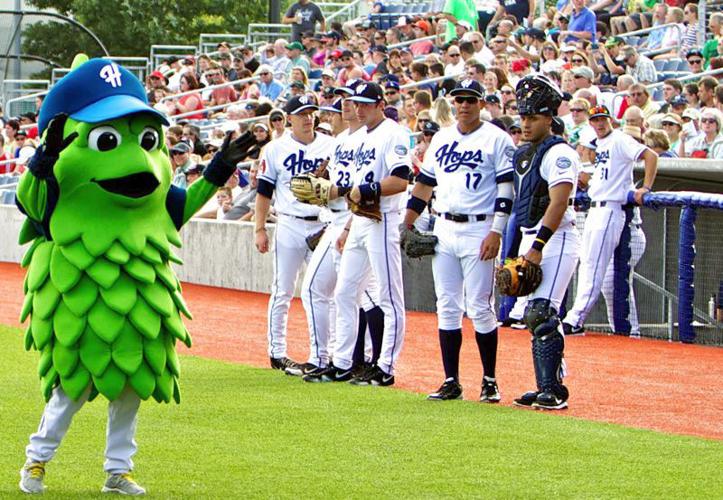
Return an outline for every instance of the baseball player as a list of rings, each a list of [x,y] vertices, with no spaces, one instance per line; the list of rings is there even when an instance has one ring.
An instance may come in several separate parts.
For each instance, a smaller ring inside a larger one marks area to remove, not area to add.
[[[657,154],[622,131],[612,129],[610,111],[604,106],[597,106],[590,109],[590,123],[596,133],[597,138],[592,144],[595,150],[594,172],[589,182],[588,194],[591,200],[591,206],[585,223],[577,292],[573,306],[563,321],[563,327],[566,333],[574,333],[581,330],[585,319],[599,296],[608,267],[621,240],[621,235],[632,214],[626,216],[627,193],[634,189],[633,176],[633,167],[636,161],[643,160],[645,167],[643,187],[635,190],[635,202],[641,204],[643,195],[652,189],[657,169]],[[629,332],[629,313],[620,313],[620,327]],[[622,295],[626,303],[629,293],[629,277],[627,277]],[[587,181],[589,177],[583,174],[581,182]]]
[[[523,234],[519,250],[526,260],[542,267],[542,281],[536,289],[526,297],[527,303],[524,315],[525,322],[532,335],[532,353],[537,389],[526,393],[514,401],[517,405],[547,409],[567,408],[568,390],[562,383],[564,339],[558,314],[565,293],[578,259],[579,236],[574,225],[575,215],[572,207],[580,164],[578,154],[559,137],[552,134],[553,119],[562,100],[562,93],[554,83],[541,74],[522,78],[515,89],[521,118],[524,144],[516,151],[513,161],[515,172],[515,216]]]
[[[334,141],[332,137],[314,132],[314,114],[318,108],[313,95],[302,94],[287,101],[285,109],[291,124],[291,132],[269,143],[262,151],[256,200],[255,243],[259,252],[266,253],[269,249],[269,240],[265,225],[272,198],[275,194],[275,207],[278,215],[274,240],[274,274],[268,310],[268,337],[270,362],[273,369],[285,370],[287,374],[301,376],[306,367],[287,358],[286,333],[289,307],[298,274],[303,262],[309,260],[312,252],[307,246],[306,238],[320,231],[324,225],[319,219],[320,207],[299,203],[289,189],[290,178],[295,175],[311,172],[319,168],[328,157]]]
[[[459,358],[462,341],[462,319],[465,311],[474,324],[476,339],[484,372],[480,401],[494,403],[501,401],[495,374],[498,337],[494,302],[494,263],[500,249],[501,237],[512,209],[513,187],[513,172],[511,160],[515,150],[511,137],[496,126],[480,121],[481,100],[485,92],[477,81],[463,79],[450,93],[453,98],[458,122],[441,130],[432,138],[407,206],[405,224],[409,230],[418,216],[424,210],[436,186],[434,208],[438,215],[434,229],[438,242],[432,264],[436,292],[439,335],[445,379],[440,388],[427,397],[431,400],[449,400],[462,398],[462,387],[459,382]]]
[[[320,382],[327,381],[322,375],[330,360],[329,344],[331,339],[336,316],[333,301],[333,294],[337,279],[341,255],[336,248],[336,243],[351,215],[345,200],[335,192],[328,203],[330,222],[316,248],[307,267],[302,287],[302,300],[306,313],[310,337],[310,355],[303,379],[308,382]],[[328,111],[339,114],[348,127],[338,135],[326,170],[333,185],[339,188],[349,188],[355,173],[353,157],[363,133],[352,103],[346,97],[353,95],[355,82],[349,82],[349,86],[336,89],[335,94],[342,96]],[[376,361],[381,345],[384,314],[377,304],[375,285],[371,282],[361,296],[361,305],[359,334],[354,357],[355,365],[362,371],[367,361],[364,356],[364,341],[368,325],[373,349],[368,361]],[[363,274],[370,276],[368,270]]]
[[[399,227],[402,221],[402,210],[410,170],[409,143],[408,135],[403,128],[383,115],[385,103],[382,89],[378,84],[365,82],[358,85],[353,96],[348,99],[354,103],[358,119],[364,127],[360,136],[354,162],[356,170],[353,181],[353,188],[336,187],[335,192],[340,195],[346,195],[352,205],[379,206],[378,220],[355,213],[347,223],[337,243],[339,250],[343,250],[335,294],[337,312],[333,362],[328,366],[323,375],[325,379],[335,381],[351,381],[357,385],[373,385],[388,386],[394,384],[394,367],[402,347],[405,330],[405,316]],[[384,313],[384,331],[381,352],[375,366],[359,377],[352,378],[352,355],[357,335],[357,297],[363,281],[363,270],[369,263],[378,285],[379,305]]]

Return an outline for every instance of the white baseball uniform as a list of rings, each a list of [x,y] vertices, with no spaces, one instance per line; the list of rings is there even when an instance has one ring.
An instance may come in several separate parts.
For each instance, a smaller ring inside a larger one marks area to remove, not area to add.
[[[319,220],[319,207],[298,202],[289,189],[291,176],[315,171],[329,156],[334,139],[324,134],[316,134],[314,140],[308,144],[304,144],[296,139],[292,133],[288,133],[266,145],[262,153],[258,178],[275,186],[274,206],[278,215],[273,245],[274,261],[274,275],[268,311],[268,327],[269,357],[278,358],[287,356],[286,333],[289,307],[294,290],[294,286],[303,262],[309,260],[311,254],[305,238],[318,232],[324,226]]]
[[[336,318],[333,297],[340,265],[341,255],[336,249],[336,242],[343,230],[351,214],[344,197],[329,201],[330,221],[308,264],[302,287],[302,300],[306,313],[310,337],[310,353],[308,362],[321,367],[327,366],[332,353],[328,352],[333,335]],[[327,167],[330,179],[337,187],[352,187],[355,172],[354,155],[366,131],[359,129],[352,133],[347,129],[337,136]],[[361,273],[367,278],[358,301],[365,311],[375,307],[378,297],[368,265],[366,270]]]
[[[548,299],[558,312],[567,288],[578,261],[580,244],[578,231],[575,226],[575,213],[571,204],[566,210],[558,227],[542,250],[542,259],[540,264],[543,272],[542,282],[534,292],[526,297],[527,302],[537,299]],[[571,183],[573,187],[569,198],[574,200],[578,173],[582,166],[577,152],[568,145],[561,143],[551,147],[544,156],[540,168],[540,175],[548,183],[548,189],[562,183]],[[530,249],[542,224],[542,219],[533,227],[521,227],[522,235],[519,250],[519,255],[525,255]]]
[[[511,137],[494,125],[483,123],[476,130],[465,134],[461,133],[456,125],[443,128],[434,135],[425,155],[419,182],[436,184],[435,210],[438,214],[433,232],[439,239],[432,263],[437,301],[438,328],[444,330],[455,330],[462,328],[462,317],[465,312],[472,321],[477,332],[488,333],[496,329],[494,290],[494,260],[480,260],[480,249],[492,226],[498,189],[498,179],[506,177],[511,189],[513,167],[511,161],[515,148]],[[457,222],[444,218],[448,213],[451,217],[462,215],[474,219],[467,222]]]
[[[384,313],[384,332],[381,351],[377,364],[386,374],[393,375],[394,366],[402,347],[405,330],[405,312],[399,227],[402,221],[401,211],[406,199],[406,191],[390,196],[382,196],[379,203],[383,218],[380,222],[364,217],[353,215],[351,226],[342,255],[335,294],[337,310],[334,361],[336,367],[345,370],[351,368],[358,321],[357,297],[361,287],[365,268],[370,265],[378,286],[379,305]],[[391,175],[397,169],[410,169],[408,133],[394,121],[386,119],[370,130],[363,126],[360,144],[355,155],[356,174],[354,178],[354,185],[378,182]]]
[[[595,168],[588,191],[592,204],[585,223],[577,290],[574,305],[563,320],[574,327],[582,325],[597,299],[602,288],[603,280],[614,252],[620,241],[620,237],[626,222],[625,212],[623,206],[627,204],[627,193],[634,189],[633,176],[633,165],[647,148],[628,135],[618,130],[613,130],[610,134],[595,141]]]

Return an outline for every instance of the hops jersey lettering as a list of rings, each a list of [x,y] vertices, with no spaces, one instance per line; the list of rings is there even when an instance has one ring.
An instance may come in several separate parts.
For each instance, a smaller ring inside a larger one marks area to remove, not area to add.
[[[421,172],[428,177],[435,179],[437,184],[434,208],[438,213],[473,214],[493,214],[497,192],[496,178],[513,171],[512,159],[515,149],[512,139],[496,126],[484,122],[478,129],[466,134],[461,133],[456,125],[443,128],[434,136],[425,154]]]
[[[355,158],[356,151],[360,143],[361,139],[365,134],[363,127],[350,134],[348,129],[340,133],[336,138],[336,142],[327,167],[329,174],[329,178],[337,187],[350,187],[354,185],[354,178],[356,173]],[[347,206],[346,201],[342,198],[338,198],[329,202],[329,208],[335,210],[347,210]]]
[[[274,206],[277,212],[302,217],[319,215],[319,207],[300,203],[293,195],[290,190],[290,180],[292,176],[312,172],[317,168],[328,158],[334,139],[324,134],[317,134],[312,142],[306,145],[296,140],[290,132],[266,145],[262,153],[262,165],[258,177],[275,185],[275,197]]]

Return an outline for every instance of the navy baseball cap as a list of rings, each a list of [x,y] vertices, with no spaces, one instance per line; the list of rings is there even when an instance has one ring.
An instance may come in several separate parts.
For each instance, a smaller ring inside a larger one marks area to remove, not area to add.
[[[90,123],[98,123],[141,112],[153,114],[165,125],[169,125],[168,119],[160,112],[149,106],[145,89],[143,85],[134,74],[108,59],[95,58],[84,63],[71,71],[57,82],[47,94],[41,107],[38,124],[38,130],[41,135],[53,117],[60,113],[65,113],[75,120]]]
[[[379,84],[372,82],[364,82],[358,85],[357,85],[353,96],[349,97],[349,100],[361,103],[368,103],[372,104],[382,102],[384,98],[384,92]]]
[[[686,97],[682,95],[677,95],[672,99],[670,104],[673,106],[684,106],[688,104],[688,101]]]
[[[359,84],[363,83],[363,79],[351,79],[346,82],[346,86],[336,88],[334,91],[335,94],[343,96],[353,96],[356,88]]]
[[[433,121],[426,121],[422,128],[422,132],[425,134],[433,134],[437,133],[440,129],[440,125]]]
[[[311,109],[315,111],[319,109],[313,95],[307,94],[304,94],[295,96],[286,103],[284,110],[289,115],[297,115],[303,111]]]
[[[342,100],[344,100],[340,98],[335,101],[331,106],[322,106],[318,109],[321,111],[325,111],[335,113],[341,113],[342,111]]]
[[[468,79],[464,79],[456,84],[455,88],[449,92],[451,96],[462,95],[468,95],[476,97],[482,99],[484,95],[484,91],[480,84],[476,80]]]
[[[385,89],[394,89],[399,90],[400,88],[400,86],[398,82],[389,80],[385,84]]]
[[[396,122],[400,121],[399,120],[399,113],[397,108],[393,106],[386,106],[384,110],[384,116]]]
[[[493,103],[500,104],[501,102],[500,97],[495,94],[490,94],[484,97],[485,104],[486,103]]]

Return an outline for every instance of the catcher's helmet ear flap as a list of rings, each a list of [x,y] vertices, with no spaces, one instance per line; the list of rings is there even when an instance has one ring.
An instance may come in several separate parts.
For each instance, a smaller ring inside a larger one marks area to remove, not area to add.
[[[518,82],[516,89],[516,96],[518,104],[518,111],[521,116],[539,114],[544,114],[553,116],[557,116],[557,111],[563,99],[563,95],[558,86],[551,80],[547,76],[538,74],[525,77]]]

